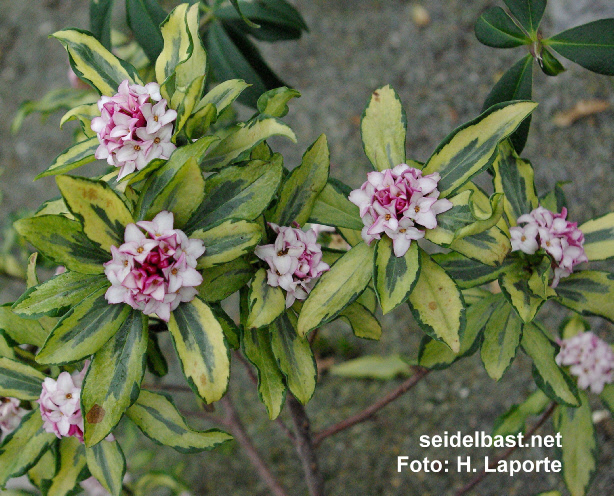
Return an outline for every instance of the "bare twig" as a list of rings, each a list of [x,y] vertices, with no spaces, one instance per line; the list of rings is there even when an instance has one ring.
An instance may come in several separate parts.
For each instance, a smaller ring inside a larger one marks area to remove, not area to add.
[[[303,406],[292,394],[288,394],[286,402],[293,421],[296,433],[296,439],[295,446],[302,463],[310,496],[324,496],[324,483],[322,475],[319,470],[317,458],[313,443],[311,432],[309,419]]]
[[[467,484],[460,489],[454,496],[462,496],[472,489],[484,479],[490,472],[486,472],[486,467],[482,471]],[[553,402],[543,414],[538,421],[524,437],[530,438],[546,421],[552,414],[557,404]],[[501,455],[497,457],[488,465],[488,469],[491,470],[498,465],[499,461],[506,459],[518,448],[518,445],[510,448]]]
[[[318,433],[314,437],[313,445],[317,448],[324,439],[337,433],[369,419],[376,413],[387,405],[401,396],[412,388],[431,371],[422,367],[414,367],[414,374],[398,387],[372,405],[361,412],[329,427]]]

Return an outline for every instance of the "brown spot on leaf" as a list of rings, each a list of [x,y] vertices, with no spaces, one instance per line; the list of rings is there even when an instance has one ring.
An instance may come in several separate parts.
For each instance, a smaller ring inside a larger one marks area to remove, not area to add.
[[[202,386],[206,386],[208,382],[208,380],[206,376],[207,375],[203,373],[202,375],[201,373],[200,379],[199,379]]]
[[[89,200],[94,201],[98,199],[97,191],[93,188],[88,188],[84,190],[84,195],[83,193],[84,198],[88,199]]]
[[[95,404],[89,411],[86,416],[86,421],[90,424],[97,424],[101,422],[104,418],[106,413],[104,409],[99,405]]]
[[[380,100],[380,95],[378,91],[379,90],[377,90],[373,92],[373,97],[376,102],[379,102]]]
[[[433,311],[435,311],[437,309],[437,305],[436,302],[432,301],[428,304],[428,307]]]

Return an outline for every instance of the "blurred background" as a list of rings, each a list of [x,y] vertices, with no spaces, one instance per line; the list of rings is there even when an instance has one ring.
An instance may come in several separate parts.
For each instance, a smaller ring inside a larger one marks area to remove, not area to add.
[[[400,95],[408,116],[407,157],[424,161],[451,130],[478,115],[487,94],[502,73],[521,57],[524,49],[496,50],[481,45],[472,33],[476,19],[496,1],[432,0],[421,4],[403,0],[292,0],[311,30],[299,40],[273,44],[257,43],[267,61],[286,84],[301,91],[302,97],[292,102],[285,120],[298,135],[298,145],[271,139],[271,145],[283,154],[288,168],[297,166],[304,151],[322,132],[328,136],[331,152],[331,175],[357,188],[370,168],[360,142],[359,119],[373,89],[390,83]],[[491,429],[496,418],[535,389],[528,360],[521,354],[497,385],[488,378],[477,356],[470,357],[441,372],[430,375],[408,394],[379,413],[376,418],[323,441],[319,452],[330,495],[439,495],[452,493],[471,478],[452,469],[447,474],[397,473],[397,457],[448,459],[453,467],[457,456],[491,456],[489,450],[419,448],[418,436]],[[0,183],[2,218],[8,225],[10,212],[37,208],[41,202],[58,194],[52,177],[32,182],[71,141],[74,126],[59,130],[60,112],[41,122],[39,115],[30,115],[15,135],[9,130],[20,102],[40,98],[51,89],[67,86],[67,55],[59,43],[47,36],[64,27],[88,28],[88,3],[81,0],[0,1]],[[535,68],[534,99],[539,103],[523,156],[533,162],[540,195],[560,181],[569,181],[565,189],[570,206],[570,219],[581,222],[614,209],[614,79],[591,73],[564,59],[566,73],[550,79]],[[368,353],[416,358],[421,335],[406,308],[383,320],[384,334],[380,344],[358,341],[343,324],[325,329],[317,345],[321,383],[307,409],[316,431],[367,406],[399,382],[349,379],[330,374],[331,366]],[[129,469],[170,466],[201,495],[242,495],[269,494],[237,445],[232,443],[214,452],[187,456],[154,445],[141,437],[127,455]],[[287,439],[271,422],[241,366],[233,363],[232,395],[250,435],[292,495],[306,494],[299,464]],[[550,0],[542,27],[545,37],[587,21],[614,16],[612,0]],[[493,473],[473,493],[483,495],[527,495],[565,487],[557,474],[524,474],[513,477]],[[614,495],[614,419],[607,417],[596,423],[600,444],[600,470],[589,494]],[[23,281],[0,275],[0,303],[12,301],[23,291]],[[552,328],[566,316],[559,307],[546,305],[540,314]],[[553,449],[518,450],[514,457],[521,460],[556,456]],[[594,318],[593,331],[612,335],[614,326]],[[168,383],[184,384],[178,365],[172,362]],[[180,396],[177,404],[187,409],[195,403],[190,395]],[[239,115],[248,117],[252,111],[243,107]],[[195,418],[194,426],[211,425]],[[117,19],[125,18],[118,5]]]

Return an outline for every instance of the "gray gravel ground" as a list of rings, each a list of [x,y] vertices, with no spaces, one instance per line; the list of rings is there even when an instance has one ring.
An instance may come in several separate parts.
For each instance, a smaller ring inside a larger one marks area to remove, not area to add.
[[[434,0],[424,3],[433,21],[420,29],[412,21],[413,2],[398,0],[348,0],[343,2],[294,0],[312,31],[298,42],[262,46],[267,59],[289,84],[302,92],[286,119],[300,137],[298,146],[275,142],[290,167],[297,165],[304,150],[321,133],[328,135],[332,156],[332,175],[355,187],[360,185],[369,168],[360,145],[359,118],[373,89],[389,83],[398,91],[408,113],[408,156],[423,161],[453,128],[476,116],[496,77],[523,55],[522,49],[503,51],[480,46],[472,33],[475,20],[492,1]],[[520,356],[498,385],[488,378],[476,356],[428,377],[411,393],[380,413],[375,419],[325,441],[319,451],[330,495],[447,495],[467,481],[469,474],[416,474],[396,472],[396,455],[449,459],[451,468],[457,457],[470,455],[481,461],[487,450],[424,450],[418,447],[418,435],[457,431],[491,430],[494,419],[534,387],[527,358]],[[42,124],[32,116],[16,136],[9,134],[10,122],[21,100],[38,98],[50,89],[66,85],[66,55],[60,45],[46,36],[65,26],[87,27],[87,2],[72,0],[40,0],[36,2],[0,0],[0,166],[5,170],[0,183],[5,214],[18,208],[33,208],[57,193],[52,179],[31,182],[70,141],[70,131],[58,131],[58,114]],[[598,98],[614,103],[612,79],[587,72],[566,60],[567,73],[552,79],[535,72],[535,99],[539,102],[525,154],[536,166],[538,188],[543,192],[557,181],[571,181],[566,190],[571,204],[571,217],[579,222],[614,209],[614,115],[611,110],[582,120],[568,128],[558,128],[551,122],[556,112],[572,108],[578,100]],[[162,467],[180,461],[186,464],[185,477],[194,481],[197,494],[226,495],[268,494],[238,448],[231,446],[221,451],[186,458],[156,447],[156,463]],[[264,412],[240,367],[234,367],[232,393],[243,414],[250,433],[292,495],[305,495],[299,466],[288,442],[265,419]],[[359,410],[396,385],[367,381],[349,381],[325,375],[308,409],[316,430]],[[415,357],[421,334],[406,311],[384,319],[385,331],[381,344],[358,343],[343,326],[323,333],[334,346],[349,354],[394,352]],[[603,16],[614,16],[614,4],[609,0],[551,0],[543,27],[548,34]],[[553,475],[529,474],[513,477],[492,474],[473,494],[483,495],[528,495],[555,488],[563,490],[561,479]],[[614,422],[610,417],[596,426],[601,445],[600,470],[590,495],[614,495]],[[5,278],[0,281],[0,302],[13,300],[21,289],[20,283]],[[552,450],[525,450],[514,455],[518,460],[554,457]],[[563,318],[558,308],[547,306],[542,313],[551,325]],[[594,319],[597,330],[612,333],[612,326]]]

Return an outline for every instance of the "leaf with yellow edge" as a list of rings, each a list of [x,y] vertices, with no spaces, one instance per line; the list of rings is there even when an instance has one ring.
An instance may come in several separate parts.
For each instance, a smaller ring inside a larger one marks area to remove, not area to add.
[[[614,213],[610,213],[603,216],[590,220],[579,227],[585,237],[583,248],[590,262],[591,261],[605,260],[614,257]]]
[[[264,268],[260,268],[256,273],[252,281],[248,295],[248,314],[246,324],[246,328],[261,328],[269,325],[285,311],[285,298],[282,290],[279,286],[273,287],[268,284],[267,276],[267,272]]]
[[[105,440],[90,448],[86,448],[86,458],[89,471],[102,485],[112,496],[121,496],[124,476],[126,472],[126,460],[119,444],[116,440],[110,441]]]
[[[529,286],[529,281],[530,275],[524,269],[520,263],[499,275],[499,284],[504,295],[516,310],[523,321],[527,323],[532,321],[545,300],[534,295]]]
[[[424,250],[420,249],[420,274],[417,282],[409,298],[409,305],[415,318],[423,330],[430,336],[445,343],[453,352],[458,353],[460,349],[460,336],[465,331],[466,319],[463,297],[457,285],[448,275]]]
[[[192,48],[191,53],[188,59],[178,64],[175,69],[176,75],[176,85],[178,89],[183,91],[197,79],[202,77],[203,83],[206,75],[207,63],[207,56],[199,34],[199,5],[196,3],[189,7],[186,13],[185,21],[192,44]],[[196,100],[202,95],[202,85],[200,94],[198,94]]]
[[[441,143],[425,165],[423,171],[425,175],[437,172],[442,176],[438,186],[442,197],[447,197],[459,189],[472,177],[492,164],[499,143],[513,133],[523,120],[531,114],[538,104],[531,102],[509,102],[496,105],[487,110],[474,120],[456,129]]]
[[[155,65],[155,70],[156,78],[160,85],[166,86],[167,95],[163,95],[169,101],[175,91],[174,87],[168,87],[168,79],[174,74],[179,64],[189,59],[194,49],[194,45],[186,18],[187,13],[190,6],[186,2],[177,6],[169,15],[160,27],[164,42],[164,47],[157,59]]]
[[[54,33],[52,36],[59,40],[68,52],[72,68],[76,75],[90,84],[103,95],[110,96],[114,95],[122,81],[127,80],[131,83],[143,83],[134,67],[128,63],[118,58],[110,52],[97,40],[87,32],[76,29],[67,29]]]
[[[0,396],[5,397],[13,397],[21,400],[32,401],[40,397],[42,387],[42,383],[45,379],[45,375],[29,365],[4,357],[0,359]]]
[[[216,226],[206,230],[198,230],[193,232],[189,237],[200,239],[204,242],[206,250],[203,256],[199,258],[197,269],[208,268],[235,260],[251,251],[261,240],[263,233],[262,227],[259,223],[236,219],[230,219]]]
[[[100,143],[96,135],[86,140],[70,146],[54,159],[53,163],[46,170],[35,177],[35,180],[45,177],[65,173],[95,160],[95,153]]]
[[[77,438],[73,437],[65,437],[60,440],[59,449],[60,458],[58,470],[47,493],[47,496],[67,496],[74,489],[78,482],[84,478],[84,472],[86,473],[87,467],[84,447]]]

